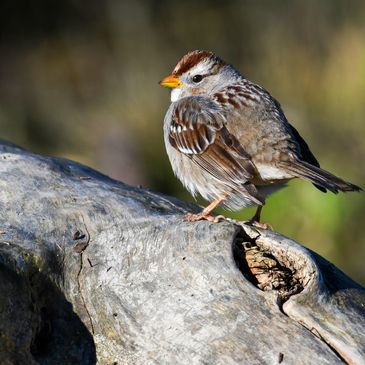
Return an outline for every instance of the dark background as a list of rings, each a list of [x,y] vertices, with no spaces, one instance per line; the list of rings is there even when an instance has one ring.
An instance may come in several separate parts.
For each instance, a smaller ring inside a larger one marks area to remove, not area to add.
[[[364,156],[365,150],[365,1],[319,1],[116,1],[78,1],[66,0],[18,1],[2,0],[0,6],[0,137],[39,153],[70,158],[92,166],[113,177],[131,184],[140,185],[185,199],[192,199],[173,176],[164,149],[162,133],[163,118],[169,103],[168,91],[158,86],[157,82],[169,73],[183,54],[192,49],[211,49],[241,70],[245,76],[267,88],[281,103],[288,117],[307,141],[323,167],[365,188]],[[323,194],[307,182],[293,181],[288,188],[271,197],[263,212],[263,220],[272,224],[275,229],[308,246],[332,261],[356,280],[365,283],[365,238],[363,230],[365,207],[365,194]],[[233,216],[244,219],[254,213],[247,209]]]

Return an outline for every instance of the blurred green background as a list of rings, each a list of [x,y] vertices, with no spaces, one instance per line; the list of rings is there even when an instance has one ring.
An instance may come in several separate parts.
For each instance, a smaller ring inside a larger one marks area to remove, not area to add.
[[[93,0],[87,1],[65,0],[21,1],[1,0],[0,8],[0,137],[39,153],[70,158],[89,165],[129,184],[140,185],[188,200],[192,200],[172,174],[164,149],[162,131],[163,118],[169,103],[169,93],[156,83],[170,72],[182,55],[193,49],[210,49],[240,69],[245,76],[267,88],[281,103],[287,116],[307,141],[323,167],[365,188],[365,1],[312,0],[308,1],[141,1]],[[305,181],[292,181],[290,186],[270,198],[263,212],[263,221],[271,223],[276,230],[304,244],[333,262],[356,280],[365,283],[365,236],[364,232],[365,194],[323,194]],[[252,216],[253,210],[245,210],[234,216],[244,219]]]

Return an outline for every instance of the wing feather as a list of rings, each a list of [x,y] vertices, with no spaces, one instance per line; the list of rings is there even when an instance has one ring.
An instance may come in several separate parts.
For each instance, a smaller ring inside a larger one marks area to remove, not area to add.
[[[250,157],[239,142],[227,129],[225,125],[227,121],[223,111],[219,107],[217,103],[203,97],[197,96],[184,98],[176,102],[172,114],[172,118],[169,130],[169,140],[172,146],[190,158],[194,162],[215,178],[224,182],[234,190],[246,193],[249,198],[257,204],[263,204],[264,200],[260,195],[255,186],[249,182],[257,173],[256,168]]]

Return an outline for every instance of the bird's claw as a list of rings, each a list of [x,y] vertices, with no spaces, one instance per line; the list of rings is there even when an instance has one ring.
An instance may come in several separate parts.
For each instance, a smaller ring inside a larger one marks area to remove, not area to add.
[[[194,222],[202,220],[206,220],[212,222],[214,222],[215,217],[214,217],[210,215],[206,215],[201,213],[195,214],[191,213],[187,213],[183,218],[185,221]]]
[[[214,217],[214,221],[212,222],[217,223],[224,221],[225,219],[226,221],[226,217],[223,216],[223,215],[219,215]]]
[[[273,226],[267,223],[263,223],[258,221],[252,220],[247,220],[249,221],[244,221],[241,223],[248,225],[262,229],[267,230],[273,230]]]
[[[219,223],[223,221],[229,221],[233,223],[240,223],[266,230],[273,230],[273,228],[270,224],[266,223],[262,223],[258,221],[252,219],[247,221],[237,221],[237,220],[225,217],[223,215],[213,216],[209,214],[205,214],[203,212],[195,214],[191,213],[187,213],[184,217],[183,219],[184,221],[193,222],[204,220],[215,223]]]
[[[206,220],[214,223],[218,223],[221,222],[227,219],[222,215],[214,216],[207,214],[200,213],[196,214],[191,213],[187,213],[184,217],[185,222],[186,221],[193,222],[202,220]]]

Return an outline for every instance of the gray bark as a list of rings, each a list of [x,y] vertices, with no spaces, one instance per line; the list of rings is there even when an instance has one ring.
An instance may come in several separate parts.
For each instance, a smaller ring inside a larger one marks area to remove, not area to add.
[[[191,223],[183,221],[183,214],[199,208],[163,195],[125,185],[77,163],[66,160],[35,155],[9,144],[1,143],[0,149],[0,364],[7,364],[152,364],[225,364],[365,364],[365,290],[320,256],[280,234],[226,221],[218,223],[202,222]]]

